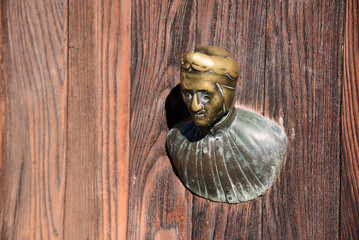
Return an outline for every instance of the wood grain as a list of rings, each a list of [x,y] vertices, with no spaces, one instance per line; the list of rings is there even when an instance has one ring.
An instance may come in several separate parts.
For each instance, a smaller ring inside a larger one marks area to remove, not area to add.
[[[101,139],[98,134],[100,117],[97,111],[101,105],[101,96],[97,93],[101,83],[98,81],[99,73],[99,68],[98,63],[99,55],[97,42],[98,38],[96,30],[96,2],[90,1],[69,1],[69,51],[68,104],[68,134],[67,138],[68,144],[67,150],[66,189],[65,205],[64,234],[64,239],[95,239],[100,237],[103,232],[104,217],[103,212],[101,207],[103,203],[102,172],[102,158],[99,147]]]
[[[99,84],[99,93],[101,97],[101,105],[98,111],[100,118],[99,144],[101,154],[102,168],[102,185],[104,224],[104,239],[126,239],[127,223],[127,215],[128,207],[127,203],[128,195],[129,135],[129,115],[130,93],[130,52],[131,48],[130,35],[130,1],[110,1],[102,0],[97,3],[100,7],[97,8],[98,19],[97,22],[97,28],[98,40],[96,44],[98,48]]]
[[[216,1],[198,0],[196,7],[196,46],[214,45],[222,47],[226,49],[232,54],[239,64],[240,70],[240,76],[237,85],[236,96],[237,98],[236,105],[252,109],[262,113],[264,102],[264,64],[265,42],[265,27],[266,5],[258,1]],[[261,231],[262,227],[261,222],[262,215],[261,198],[244,204],[231,205],[214,203],[195,196],[193,203],[192,226],[193,224],[192,235],[194,239],[257,239],[261,238]]]
[[[1,64],[1,95],[0,100],[2,113],[1,122],[0,197],[0,239],[61,239],[63,230],[63,208],[65,182],[66,112],[67,80],[66,76],[67,56],[67,2],[62,0],[49,1],[45,0],[23,1],[1,1]]]
[[[341,202],[340,233],[341,239],[359,239],[359,233],[359,158],[359,143],[358,139],[359,135],[359,31],[358,27],[359,23],[359,0],[346,0],[346,16],[344,42],[344,77],[342,89],[342,109],[341,128],[342,132],[341,137],[341,158],[342,162],[341,181]]]
[[[219,46],[229,51],[239,64],[240,70],[240,74],[236,91],[237,105],[251,109],[262,113],[264,101],[264,68],[265,36],[266,3],[256,1],[232,0],[222,1],[198,0],[196,6],[196,47],[201,46],[210,45]]]
[[[292,1],[198,0],[194,1],[168,0],[149,1],[137,0],[68,0],[34,0],[30,1],[2,0],[0,7],[0,239],[338,239],[355,239],[359,237],[359,200],[358,88],[359,37],[358,32],[359,0],[346,0],[346,18],[344,19],[344,0],[302,0]],[[165,140],[168,131],[165,106],[171,91],[179,82],[179,57],[183,52],[204,45],[218,45],[230,51],[239,63],[241,70],[236,92],[236,104],[263,113],[284,126],[289,140],[287,158],[277,182],[264,196],[248,203],[232,205],[211,202],[192,195],[175,176],[165,150]],[[344,55],[343,93],[340,97],[343,60]],[[340,177],[340,139],[342,168]],[[342,98],[343,110],[340,116],[340,102]]]
[[[66,185],[65,226],[64,239],[126,239],[128,179],[129,109],[130,45],[129,29],[130,21],[130,2],[117,0],[111,1],[97,0],[99,1],[69,1],[69,76],[68,119],[67,180]]]
[[[192,17],[194,7],[192,1],[142,1],[132,0],[132,18],[131,35],[132,43],[131,66],[131,110],[130,133],[130,157],[129,174],[130,178],[129,189],[128,239],[191,239],[191,220],[192,198],[174,174],[172,167],[166,153],[165,142],[168,129],[166,121],[165,105],[166,99],[170,92],[179,82],[178,67],[180,63],[179,55],[188,49],[193,48],[194,38],[193,29],[194,25]]]
[[[340,0],[322,1],[276,1],[268,0],[267,6],[266,57],[265,86],[265,114],[283,124],[288,136],[289,144],[286,162],[282,170],[280,177],[263,202],[263,239],[338,239],[339,184],[340,158],[339,152],[340,118],[340,85],[342,72],[343,16],[343,10],[344,2]]]

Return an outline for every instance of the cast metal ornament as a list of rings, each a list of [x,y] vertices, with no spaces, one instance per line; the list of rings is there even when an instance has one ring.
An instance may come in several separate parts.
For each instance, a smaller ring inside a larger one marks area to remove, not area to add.
[[[212,46],[206,46],[184,54],[181,59],[181,94],[192,118],[176,124],[169,132],[167,138],[167,149],[177,175],[188,189],[198,196],[217,202],[237,203],[252,200],[265,193],[271,186],[275,180],[285,157],[287,145],[287,138],[282,128],[275,123],[261,115],[248,110],[234,107],[233,102],[236,84],[239,74],[239,66],[227,51],[221,48]]]

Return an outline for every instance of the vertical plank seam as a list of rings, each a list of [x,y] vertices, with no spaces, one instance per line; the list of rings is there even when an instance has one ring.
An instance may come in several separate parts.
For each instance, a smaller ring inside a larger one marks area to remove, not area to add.
[[[129,94],[128,97],[128,107],[127,105],[128,116],[127,121],[128,119],[127,125],[128,123],[127,134],[128,138],[127,143],[127,150],[126,148],[127,156],[127,160],[128,162],[126,172],[127,170],[127,181],[128,185],[127,192],[127,211],[126,215],[127,221],[126,219],[125,234],[125,239],[128,239],[128,221],[130,213],[129,205],[130,181],[130,163],[131,131],[130,132],[132,114],[131,113],[131,97],[132,75],[132,63],[131,65],[132,59],[132,5],[133,5],[131,0],[128,0],[129,6],[129,14],[128,21],[129,19],[128,25],[126,31],[128,31],[129,45],[130,43],[128,56],[129,58],[129,73],[128,84],[128,88],[127,90]]]
[[[346,57],[344,44],[346,44],[348,13],[349,0],[343,0],[342,9],[343,15],[342,20],[345,21],[341,23],[342,28],[341,33],[342,38],[340,41],[342,48],[341,52],[342,56],[341,62],[342,66],[338,68],[339,73],[338,80],[340,85],[339,102],[340,100],[339,107],[339,164],[339,179],[338,210],[337,214],[338,218],[338,226],[337,239],[340,239],[342,228],[341,230],[342,218],[342,190],[343,178],[342,180],[343,172],[343,129],[343,124],[342,120],[344,111],[343,108],[344,104],[343,103],[344,90],[345,72],[344,67],[345,69],[345,64]]]
[[[130,131],[132,123],[132,119],[131,102],[132,104],[131,97],[131,93],[130,91],[129,102],[129,117],[128,115],[129,123],[128,121],[129,126],[129,130],[128,135],[129,139],[128,140],[128,150],[131,149],[131,131]],[[127,208],[127,216],[126,222],[127,226],[125,227],[126,231],[126,238],[128,237],[130,229],[129,230],[129,225],[128,223],[130,219],[130,208],[128,203]],[[129,75],[130,73],[129,79],[129,83],[131,86],[132,80],[132,44],[131,44],[130,49],[130,58],[129,60],[130,64],[130,68]],[[131,7],[129,11],[130,11],[130,19],[129,28],[130,34],[129,39],[130,37],[130,42],[132,43],[133,39],[132,38],[132,7]],[[129,195],[131,187],[130,180],[131,182],[130,175],[131,174],[128,174],[128,180],[127,184],[128,190],[127,199],[129,202]],[[130,173],[131,168],[130,165],[130,159],[131,157],[129,153],[128,158],[129,162],[127,171]],[[133,2],[131,1],[133,0],[129,0],[132,6]]]
[[[64,159],[64,187],[63,200],[62,205],[63,203],[62,216],[62,234],[61,239],[64,239],[65,234],[65,230],[66,208],[66,199],[67,187],[67,183],[68,163],[67,165],[68,159],[68,141],[69,131],[68,133],[69,125],[68,121],[69,117],[69,90],[70,92],[69,83],[69,78],[70,80],[69,73],[70,65],[69,61],[69,57],[70,51],[69,53],[70,33],[69,35],[70,29],[69,25],[70,13],[69,8],[70,4],[70,0],[67,0],[66,3],[67,4],[66,9],[66,34],[66,67],[65,71],[66,71],[65,77],[66,75],[66,101],[65,105],[66,109],[65,132],[65,145],[64,150],[65,148]]]
[[[266,41],[267,33],[267,29],[268,15],[267,10],[268,6],[268,2],[269,1],[265,0],[265,12],[264,35],[264,51],[263,69],[263,90],[262,97],[263,101],[262,108],[262,114],[263,116],[265,111],[266,95],[266,67],[267,47],[267,39]],[[263,222],[264,217],[263,210],[265,204],[265,200],[264,197],[262,197],[260,206],[261,222],[261,227],[260,238],[263,239],[263,234],[264,226]]]
[[[128,172],[127,177],[127,207],[125,233],[125,239],[128,239],[129,233],[129,226],[130,206],[129,202],[130,198],[131,183],[130,174],[130,167],[131,157],[130,153],[131,145],[131,125],[132,121],[131,102],[131,97],[132,73],[132,39],[132,7],[133,3],[132,0],[128,0],[129,5],[129,15],[131,15],[127,18],[129,19],[128,27],[127,31],[129,32],[129,42],[130,44],[128,57],[129,55],[129,77],[128,82],[129,80],[128,89],[127,89],[129,93],[128,98],[128,104],[127,108],[128,112],[128,120],[127,125],[128,123],[127,136],[128,136],[127,151],[128,162],[126,171]]]
[[[339,23],[341,26],[341,30],[340,37],[341,35],[340,44],[341,48],[340,53],[340,62],[341,66],[338,67],[339,74],[338,79],[340,91],[339,96],[339,123],[338,121],[339,134],[338,145],[339,149],[338,153],[339,163],[339,171],[338,176],[339,180],[338,197],[338,208],[337,212],[338,220],[338,235],[337,239],[340,239],[341,229],[341,205],[342,201],[341,197],[342,185],[342,170],[343,172],[342,165],[342,146],[343,142],[341,141],[343,132],[342,131],[342,124],[343,102],[344,72],[345,74],[344,68],[345,64],[344,63],[344,57],[346,56],[344,52],[345,51],[344,46],[346,38],[346,19],[348,14],[346,9],[348,4],[347,0],[343,0],[343,3],[341,7],[342,18],[339,14]]]
[[[268,7],[267,0],[265,0],[265,13],[264,33],[264,37],[263,35],[264,41],[264,54],[263,59],[264,57],[263,64],[263,90],[262,97],[263,101],[262,108],[262,115],[264,115],[265,109],[266,90],[266,66],[267,48],[267,43],[266,39],[267,35],[267,23],[268,19],[267,8]]]
[[[198,8],[198,0],[194,0],[193,3],[194,3],[193,7],[195,11],[194,18],[194,32],[193,36],[195,45],[193,46],[196,47],[197,43],[197,32],[198,26],[197,26]],[[193,240],[194,231],[193,233],[193,225],[194,225],[193,221],[194,213],[195,215],[193,206],[195,205],[195,199],[192,195],[192,204],[191,204],[189,212],[191,212],[191,219],[188,219],[188,222],[191,223],[190,228],[192,228],[188,230],[187,234],[191,234],[190,235]],[[191,194],[193,193],[188,193]],[[187,191],[186,189],[185,191]]]

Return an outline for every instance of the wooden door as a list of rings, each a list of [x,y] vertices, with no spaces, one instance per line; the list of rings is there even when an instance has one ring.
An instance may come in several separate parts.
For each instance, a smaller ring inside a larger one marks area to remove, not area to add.
[[[359,237],[359,210],[358,105],[359,73],[358,0],[294,0],[290,1],[198,0],[193,1],[167,0],[86,0],[82,1],[68,0],[1,0],[0,81],[1,90],[0,101],[0,239],[355,239]],[[255,110],[284,126],[289,140],[288,153],[279,177],[273,187],[263,196],[251,202],[231,205],[211,202],[195,196],[185,189],[174,173],[165,149],[165,141],[168,130],[165,105],[168,95],[179,82],[179,57],[183,52],[204,45],[215,45],[227,49],[239,63],[241,72],[237,87],[236,104]]]

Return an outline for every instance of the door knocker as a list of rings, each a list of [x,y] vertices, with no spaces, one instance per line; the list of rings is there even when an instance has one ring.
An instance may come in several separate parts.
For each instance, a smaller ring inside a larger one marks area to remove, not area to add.
[[[190,113],[191,119],[179,122],[169,131],[167,138],[167,149],[175,170],[184,185],[196,195],[213,201],[235,203],[252,200],[265,193],[271,186],[275,180],[283,162],[287,146],[287,138],[282,128],[275,123],[260,114],[241,108],[235,108],[233,105],[236,83],[239,76],[239,66],[227,51],[221,48],[212,46],[205,46],[184,54],[181,59],[180,86],[182,97]]]

